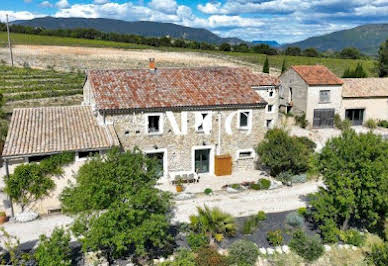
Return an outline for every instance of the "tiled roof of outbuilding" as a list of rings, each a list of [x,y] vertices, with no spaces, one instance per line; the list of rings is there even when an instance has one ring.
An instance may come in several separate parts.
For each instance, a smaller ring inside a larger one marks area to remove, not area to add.
[[[292,66],[292,69],[296,71],[299,75],[307,84],[312,86],[323,85],[342,85],[343,81],[339,78],[326,67],[321,65],[298,65],[296,66]]]
[[[388,97],[388,78],[344,78],[344,84],[342,94],[343,97],[348,98],[355,97],[353,98],[372,97]]]
[[[250,105],[262,105],[266,103],[252,88],[252,86],[275,86],[279,85],[279,80],[267,74],[256,74],[244,68],[234,68],[219,67],[215,68],[166,68],[158,69],[154,72],[147,69],[117,70],[93,70],[89,72],[88,77],[92,87],[97,107],[98,110],[136,109],[215,106]]]
[[[2,156],[7,157],[42,155],[66,151],[75,151],[105,149],[119,145],[119,141],[115,133],[114,129],[98,125],[90,107],[86,106],[68,106],[66,107],[50,107],[14,109],[7,135]]]

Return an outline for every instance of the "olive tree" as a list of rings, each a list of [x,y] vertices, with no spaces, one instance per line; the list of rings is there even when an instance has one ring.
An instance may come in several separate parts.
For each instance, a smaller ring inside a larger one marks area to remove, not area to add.
[[[73,232],[81,242],[84,250],[101,251],[108,261],[112,262],[118,258],[133,255],[137,258],[150,257],[156,251],[160,252],[171,248],[172,237],[169,232],[170,222],[171,197],[169,193],[163,192],[154,187],[158,179],[157,168],[155,161],[145,156],[138,150],[121,153],[116,149],[109,152],[105,158],[98,157],[88,162],[81,167],[76,177],[76,184],[72,185],[65,189],[61,196],[64,211],[71,214],[76,214],[76,219],[72,227]]]
[[[318,225],[321,230],[323,235],[326,240],[334,240],[335,238],[333,230],[338,227],[345,231],[350,226],[365,228],[371,231],[382,232],[388,208],[388,142],[383,140],[381,136],[378,136],[370,132],[365,134],[358,134],[353,130],[349,129],[344,131],[341,136],[330,139],[322,150],[318,157],[317,166],[323,178],[324,184],[317,193],[311,196],[312,218]]]

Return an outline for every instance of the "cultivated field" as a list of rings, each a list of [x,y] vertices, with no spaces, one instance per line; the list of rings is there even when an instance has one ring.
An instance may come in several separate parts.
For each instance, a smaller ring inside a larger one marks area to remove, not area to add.
[[[206,65],[211,65],[220,64],[220,59],[224,66],[226,61],[230,64],[244,65],[260,71],[266,55],[253,53],[222,52],[218,51],[206,51],[167,47],[154,47],[143,45],[105,41],[69,38],[59,37],[19,34],[12,33],[11,37],[14,45],[29,45],[27,46],[16,46],[31,50],[41,45],[51,46],[84,47],[115,48],[120,48],[120,50],[115,49],[112,57],[109,61],[114,61],[102,66],[105,68],[116,65],[119,67],[138,66],[143,66],[145,62],[128,62],[129,58],[125,56],[128,51],[136,54],[136,50],[140,50],[149,49],[144,52],[149,54],[160,55],[160,51],[164,52],[162,57],[156,59],[160,61],[162,67],[166,63],[167,66],[173,65],[182,66],[198,66],[198,63]],[[276,55],[278,56],[269,56],[270,66],[274,68],[273,74],[278,74],[284,58],[286,58],[287,66],[306,64],[321,64],[326,66],[339,76],[341,76],[346,68],[351,67],[355,67],[360,61],[370,76],[377,76],[377,73],[374,60],[356,60],[325,58],[303,57]],[[6,47],[7,40],[6,33],[0,31],[0,47]],[[184,62],[177,60],[177,62],[163,62],[166,57],[174,58],[184,57],[188,59]],[[124,64],[115,63],[117,53],[124,54]],[[3,49],[0,49],[0,59],[5,57]],[[82,66],[78,63],[77,68],[91,67],[89,63],[85,66]],[[19,54],[19,61],[24,59],[25,53]],[[70,51],[76,51],[80,49],[81,56],[84,50],[81,48],[76,48]],[[100,50],[102,54],[112,50]],[[24,60],[30,60],[31,58],[27,56]],[[88,61],[93,62],[93,57]],[[45,52],[44,49],[37,51]],[[207,60],[202,60],[202,58],[207,58]],[[102,65],[98,63],[98,68]],[[43,63],[35,62],[40,65]],[[165,54],[170,54],[171,51],[171,56]]]
[[[26,68],[11,68],[7,66],[0,65],[0,93],[3,94],[6,104],[7,111],[10,111],[16,107],[45,106],[50,105],[65,105],[78,104],[81,102],[82,88],[85,77],[84,73],[61,73],[50,70],[41,70]]]

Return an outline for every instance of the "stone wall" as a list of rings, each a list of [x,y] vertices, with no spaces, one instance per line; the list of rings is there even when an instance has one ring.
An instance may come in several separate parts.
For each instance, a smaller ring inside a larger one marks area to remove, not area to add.
[[[280,100],[280,105],[286,106],[288,102],[292,101],[293,105],[291,111],[293,114],[299,115],[306,112],[307,104],[307,100],[308,86],[305,82],[293,69],[289,69],[284,73],[280,76],[281,83]],[[292,96],[291,98],[290,88],[292,88]]]
[[[194,153],[193,148],[207,147],[211,149],[213,159],[219,149],[219,154],[230,154],[233,158],[234,168],[254,169],[254,162],[253,158],[240,164],[237,157],[237,151],[241,149],[253,149],[263,138],[266,130],[263,126],[265,122],[265,111],[264,108],[252,109],[252,127],[248,130],[242,130],[237,128],[238,118],[238,110],[232,110],[212,111],[211,118],[211,129],[208,134],[196,132],[195,127],[195,111],[187,111],[183,117],[181,112],[171,112],[177,124],[181,129],[182,121],[182,117],[187,119],[187,133],[177,134],[166,115],[166,113],[163,113],[163,119],[164,125],[163,134],[159,135],[148,135],[146,131],[146,119],[147,113],[138,112],[127,114],[123,114],[107,115],[106,122],[113,124],[122,145],[125,150],[129,150],[137,147],[144,151],[153,152],[163,151],[167,153],[167,167],[169,172],[182,171],[194,171],[193,160]],[[231,124],[231,132],[228,133],[227,124]],[[214,167],[212,159],[210,165],[212,173]],[[218,143],[219,133],[222,141]],[[221,128],[219,128],[219,116]]]
[[[267,88],[263,88],[255,89],[255,91],[269,104],[266,106],[265,113],[265,120],[273,120],[270,126],[270,128],[272,128],[279,124],[278,123],[279,115],[279,89],[274,87],[269,87]],[[270,113],[268,110],[268,105],[272,105],[272,110]],[[272,96],[270,96],[270,92],[273,92]],[[266,121],[265,121],[264,125],[266,128]]]
[[[334,109],[336,113],[340,113],[341,108],[342,90],[342,86],[310,86],[308,89],[307,104],[306,115],[306,119],[311,127],[313,125],[314,111],[316,109]],[[320,103],[320,91],[325,90],[330,91],[330,101],[327,103]]]

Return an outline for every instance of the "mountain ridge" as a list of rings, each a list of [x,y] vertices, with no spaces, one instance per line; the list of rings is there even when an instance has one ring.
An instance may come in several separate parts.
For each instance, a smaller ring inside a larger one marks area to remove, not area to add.
[[[380,24],[367,24],[355,27],[350,29],[338,31],[323,35],[311,37],[301,41],[283,45],[283,48],[290,46],[297,46],[303,49],[312,47],[322,51],[332,50],[339,51],[347,47],[354,47],[358,49],[362,52],[368,55],[377,55],[378,50],[382,42],[388,39],[388,23],[382,23]]]
[[[46,17],[36,18],[29,20],[18,20],[11,23],[25,26],[38,27],[43,27],[47,29],[63,29],[86,28],[91,28],[105,32],[113,32],[123,34],[128,34],[141,35],[147,37],[160,37],[169,36],[173,38],[181,38],[201,42],[206,42],[214,44],[220,44],[226,42],[232,44],[244,43],[246,42],[238,38],[224,38],[217,35],[208,30],[200,28],[195,28],[183,26],[171,23],[167,23],[146,21],[126,21],[113,19],[99,18],[78,18],[74,17],[70,18],[57,18],[48,16]]]

